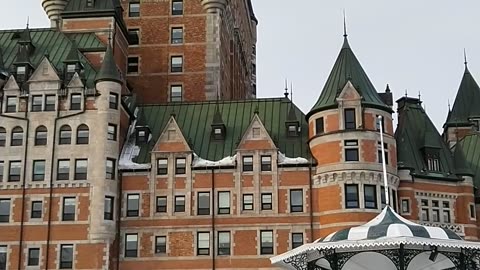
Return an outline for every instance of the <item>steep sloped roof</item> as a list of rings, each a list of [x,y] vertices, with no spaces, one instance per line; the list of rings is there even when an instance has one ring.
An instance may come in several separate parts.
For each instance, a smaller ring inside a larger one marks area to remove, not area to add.
[[[345,37],[343,46],[330,74],[318,100],[309,113],[309,115],[317,111],[331,108],[337,106],[337,98],[348,81],[351,81],[354,86],[362,97],[363,98],[362,102],[365,106],[377,108],[391,112],[391,108],[386,105],[382,100],[376,90],[351,48],[346,37]]]
[[[102,81],[112,81],[122,83],[122,81],[120,73],[115,62],[112,49],[110,45],[109,45],[105,54],[100,70],[99,70],[95,79],[95,82]]]
[[[399,122],[396,130],[395,137],[397,141],[397,147],[398,165],[399,169],[410,169],[412,175],[423,178],[446,180],[461,180],[456,174],[455,165],[453,155],[434,125],[422,107],[421,103],[418,99],[405,97],[397,101],[399,104]],[[423,151],[427,148],[434,148],[438,150],[439,155],[440,169],[438,172],[428,171]]]
[[[291,103],[287,98],[268,98],[251,100],[187,103],[159,105],[149,105],[139,106],[139,113],[143,113],[147,124],[152,132],[152,138],[147,145],[141,145],[140,153],[134,161],[138,163],[149,163],[151,150],[161,134],[171,115],[173,114],[186,139],[190,144],[195,153],[202,158],[210,160],[219,160],[225,157],[234,155],[237,146],[249,125],[256,111],[279,150],[288,157],[303,157],[308,158],[307,142],[308,138],[308,125],[302,112],[294,105],[295,112],[301,120],[300,124],[302,129],[301,136],[295,137],[287,137],[285,123],[287,119],[287,113]],[[214,120],[217,103],[224,124],[226,128],[226,136],[224,141],[211,141],[211,124]]]
[[[116,0],[96,0],[92,2],[94,3],[93,7],[87,7],[87,0],[76,0],[74,1],[69,1],[62,14],[62,16],[71,16],[75,14],[77,15],[82,14],[89,13],[108,12],[106,11],[114,12],[116,8],[121,7],[120,3]]]
[[[479,132],[474,134],[468,135],[456,144],[461,145],[464,155],[466,161],[472,171],[474,175],[474,182],[476,187],[480,189],[480,136]]]

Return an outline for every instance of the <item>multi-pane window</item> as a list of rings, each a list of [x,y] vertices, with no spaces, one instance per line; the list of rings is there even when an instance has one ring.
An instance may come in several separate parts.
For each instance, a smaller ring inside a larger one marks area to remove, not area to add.
[[[296,190],[290,190],[290,212],[303,212],[303,190],[299,189],[294,189]]]
[[[228,191],[222,191],[218,192],[218,214],[230,214],[230,192]]]
[[[429,171],[440,171],[440,165],[439,158],[436,156],[429,156],[431,157],[427,157],[427,166]]]
[[[86,159],[76,159],[75,162],[75,171],[74,180],[86,180],[87,178],[88,164],[88,160]]]
[[[439,202],[438,200],[434,200],[433,202],[432,200],[432,221],[435,222],[440,222],[440,207]]]
[[[65,160],[60,160],[58,161],[57,172],[57,180],[67,180],[69,179],[70,171],[70,160],[69,160],[63,159]]]
[[[72,130],[70,126],[66,125],[65,125],[60,128],[59,144],[63,145],[66,144],[71,144]]]
[[[261,210],[272,210],[272,193],[262,193],[261,196]]]
[[[119,95],[115,93],[110,93],[109,96],[109,108],[112,109],[116,109],[114,110],[118,109]]]
[[[11,139],[11,146],[21,146],[23,143],[23,129],[20,127],[16,127],[12,130]]]
[[[129,17],[139,17],[140,15],[140,3],[138,2],[132,2],[130,3],[129,4]]]
[[[172,0],[172,15],[183,15],[183,0]]]
[[[364,185],[364,194],[365,208],[372,209],[376,209],[377,207],[377,199],[376,186],[374,185]]]
[[[356,129],[356,120],[355,109],[351,109],[345,109],[344,112],[344,128],[348,130],[349,129]]]
[[[242,159],[242,169],[244,172],[249,171],[253,171],[253,156],[243,156]]]
[[[36,96],[32,96],[32,104],[31,111],[33,112],[37,112],[42,111],[43,99],[44,98],[40,95],[34,95]]]
[[[71,244],[62,244],[60,248],[60,269],[72,269],[73,267],[73,258],[74,254],[73,249],[73,245]]]
[[[381,163],[383,162],[382,149],[381,143],[379,140],[378,145],[378,159],[379,163]],[[386,143],[384,143],[384,148],[385,162],[388,166],[389,163],[388,150],[388,144]]]
[[[181,175],[186,173],[186,158],[176,158],[175,169],[175,174],[180,175]]]
[[[0,182],[3,181],[4,177],[3,174],[4,176],[4,161],[0,161]]]
[[[139,45],[140,41],[139,35],[140,31],[139,29],[128,29],[128,35],[130,43],[129,45]]]
[[[37,160],[33,161],[33,175],[32,180],[35,181],[43,181],[45,178],[45,160]]]
[[[5,128],[1,127],[0,128],[0,146],[2,146],[2,147],[6,145],[6,136],[7,136]]]
[[[175,212],[185,212],[185,196],[183,195],[177,195],[179,196],[175,196],[175,201],[174,209],[175,207]]]
[[[323,134],[324,132],[324,118],[322,117],[315,119],[316,134],[318,135],[319,134]]]
[[[88,144],[89,142],[89,127],[83,124],[77,128],[77,133],[76,144]]]
[[[210,251],[210,233],[208,232],[198,232],[197,235],[197,255],[209,255]]]
[[[138,235],[136,234],[126,234],[125,237],[125,252],[124,256],[127,257],[137,257],[138,249]]]
[[[54,95],[46,95],[45,98],[45,111],[55,111],[56,100],[56,96]]]
[[[127,209],[126,216],[129,217],[135,217],[139,216],[139,211],[140,195],[138,194],[128,194],[127,197]]]
[[[208,192],[198,192],[197,203],[197,214],[200,215],[210,215],[210,193]]]
[[[422,199],[421,202],[421,220],[424,221],[428,221],[430,220],[429,209],[429,201],[425,199]]]
[[[181,85],[171,85],[170,88],[170,101],[173,102],[181,102],[183,99],[183,86]]]
[[[253,194],[243,194],[243,210],[254,210],[254,199]]]
[[[261,156],[261,171],[271,171],[272,169],[272,160],[271,156]]]
[[[401,201],[401,205],[402,213],[410,213],[410,201],[407,199],[402,199]]]
[[[156,212],[161,213],[166,213],[167,211],[167,196],[158,196],[156,199]]]
[[[41,218],[42,216],[43,205],[42,201],[32,201],[31,208],[31,218]]]
[[[344,142],[345,156],[345,161],[349,162],[350,161],[359,161],[359,155],[358,140],[347,140]]]
[[[172,56],[171,59],[171,71],[172,73],[176,73],[183,72],[183,56]]]
[[[0,269],[2,270],[6,270],[7,268],[7,246],[5,245],[0,245]]]
[[[63,199],[62,221],[71,221],[75,220],[75,215],[76,199],[73,197],[66,197],[64,198]]]
[[[356,184],[349,184],[345,185],[345,192],[346,208],[359,208],[359,200],[358,185]]]
[[[182,44],[183,42],[183,27],[174,27],[172,28],[171,29],[171,43],[174,44]]]
[[[166,158],[159,158],[161,159],[157,159],[157,175],[167,175],[168,173],[168,159]]]
[[[450,203],[448,201],[444,201],[443,203],[442,201],[442,214],[443,222],[445,223],[449,223],[451,222],[450,207]]]
[[[167,248],[167,240],[166,236],[156,236],[155,241],[155,253],[158,254],[166,254]]]
[[[40,249],[38,248],[29,248],[28,251],[28,258],[27,265],[30,266],[37,266],[39,265],[39,261]]]
[[[298,247],[303,245],[303,233],[292,233],[291,237],[292,239],[292,249],[294,249]]]
[[[384,134],[385,130],[385,124],[384,117],[379,118],[379,115],[377,115],[376,118],[375,123],[376,121],[376,131],[380,132],[380,127],[382,127],[382,131]]]
[[[231,239],[230,232],[225,231],[222,231],[218,232],[218,255],[230,255],[231,253]]]
[[[107,158],[106,161],[106,179],[115,180],[116,165],[116,161],[115,159]]]
[[[47,136],[48,132],[46,127],[44,126],[38,126],[35,132],[35,145],[46,145],[47,143]]]
[[[381,192],[380,196],[381,194],[381,206],[383,210],[386,206],[386,200],[385,187],[382,186],[381,189],[380,194]]]
[[[107,220],[113,220],[114,206],[114,197],[110,196],[106,196],[104,200],[104,219]]]
[[[82,98],[81,94],[71,94],[70,101],[70,110],[80,110],[81,108]]]
[[[9,96],[11,97],[7,97],[7,104],[5,112],[9,113],[16,112],[17,106],[17,97]]]
[[[137,56],[130,56],[129,58],[128,56],[127,69],[127,73],[138,73],[139,69],[139,57]]]
[[[267,231],[261,231],[260,234],[261,243],[260,244],[260,254],[265,255],[269,254],[273,254],[273,246],[274,248],[273,241],[273,231],[269,230]]]
[[[8,181],[13,182],[15,182],[20,181],[21,169],[21,161],[10,161],[9,166],[9,176]]]
[[[0,199],[0,223],[8,223],[10,219],[10,199]]]
[[[112,141],[116,141],[117,139],[117,125],[113,124],[108,124],[107,133],[107,139]]]

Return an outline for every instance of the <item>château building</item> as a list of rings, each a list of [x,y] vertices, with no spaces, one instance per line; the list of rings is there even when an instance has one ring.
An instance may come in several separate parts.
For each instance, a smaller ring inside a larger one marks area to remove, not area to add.
[[[395,112],[393,94],[389,87],[382,93],[377,91],[353,51],[346,36],[330,75],[321,91],[311,90],[319,98],[310,111],[304,113],[289,99],[288,92],[283,97],[255,99],[255,64],[256,20],[250,0],[223,1],[219,0],[122,1],[116,0],[43,0],[42,4],[52,22],[51,29],[0,30],[0,269],[272,269],[269,258],[342,229],[362,224],[376,216],[386,204],[385,188],[389,189],[391,206],[404,217],[421,224],[449,228],[468,240],[479,240],[480,223],[477,218],[480,195],[477,190],[480,183],[480,112],[476,106],[480,101],[480,89],[466,65],[455,102],[440,134],[426,113],[419,99],[406,96],[398,98]],[[384,186],[381,156],[385,156],[388,188]],[[392,119],[398,113],[398,125],[394,127]]]

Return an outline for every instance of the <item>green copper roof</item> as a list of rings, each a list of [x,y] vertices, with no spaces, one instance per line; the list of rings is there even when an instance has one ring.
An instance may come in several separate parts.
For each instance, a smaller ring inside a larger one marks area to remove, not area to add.
[[[454,159],[456,171],[457,175],[474,176],[473,170],[471,168],[470,164],[467,162],[465,153],[461,144],[457,143],[455,146],[454,153]]]
[[[474,134],[468,135],[456,144],[461,145],[464,155],[466,161],[474,175],[474,182],[476,187],[479,188],[480,186],[480,136],[479,132]]]
[[[102,11],[114,11],[120,4],[117,5],[117,0],[94,0],[93,2],[93,6],[91,7],[87,6],[87,4],[88,0],[71,0],[66,6],[64,10],[62,15],[69,15],[73,13],[88,13]]]
[[[102,81],[112,81],[122,83],[120,73],[115,62],[111,46],[109,45],[107,48],[100,70],[99,70],[95,79],[95,82]]]
[[[260,99],[236,101],[219,101],[192,103],[182,103],[162,105],[139,106],[140,112],[144,113],[146,121],[152,132],[152,138],[147,145],[141,145],[140,153],[134,161],[138,163],[150,163],[150,152],[167,123],[171,115],[175,113],[175,118],[184,136],[191,146],[194,152],[202,158],[210,160],[219,160],[225,157],[234,155],[237,146],[253,118],[256,109],[259,117],[280,151],[289,157],[308,157],[307,142],[308,125],[302,112],[294,105],[297,115],[303,115],[300,125],[302,129],[301,136],[288,138],[285,125],[288,110],[291,104],[289,100],[284,98]],[[212,123],[215,114],[217,103],[226,129],[226,136],[224,141],[215,141],[211,139]]]
[[[337,106],[337,98],[349,80],[354,86],[363,98],[362,103],[366,106],[379,108],[391,112],[391,108],[386,105],[382,100],[350,47],[347,38],[345,37],[343,46],[330,74],[318,100],[311,110],[310,114],[320,110],[332,108]]]
[[[466,66],[464,74],[452,109],[450,114],[445,125],[448,126],[453,126],[470,125],[469,118],[474,117],[480,117],[480,89],[478,85]]]
[[[53,29],[29,29],[34,50],[29,56],[31,64],[36,68],[46,54],[57,70],[64,70],[64,61],[67,57],[73,45],[71,40],[75,39],[80,52],[83,50],[92,50],[103,51],[105,47],[94,33],[70,34],[66,34]],[[5,67],[10,68],[15,61],[18,49],[18,43],[21,33],[25,30],[5,30],[0,32],[0,48],[3,52]],[[85,69],[84,75],[88,86],[92,87],[96,72],[87,59],[80,53],[79,57]]]
[[[417,99],[404,97],[399,100],[399,122],[396,130],[395,137],[397,141],[397,147],[398,165],[399,169],[410,169],[412,174],[417,177],[424,178],[446,180],[457,180],[461,179],[456,174],[455,165],[452,153],[437,130],[435,126],[421,106],[421,102]],[[426,160],[424,157],[424,151],[433,151],[438,151],[440,167],[440,171],[428,171]]]

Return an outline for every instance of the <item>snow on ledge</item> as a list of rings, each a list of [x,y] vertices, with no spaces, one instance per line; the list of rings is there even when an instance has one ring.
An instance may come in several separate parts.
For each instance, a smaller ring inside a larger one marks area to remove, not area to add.
[[[134,136],[136,124],[137,120],[135,119],[129,128],[127,135],[127,140],[122,150],[118,166],[119,170],[147,170],[151,169],[151,163],[145,164],[140,164],[133,162],[133,159],[138,156],[140,151],[140,147],[136,145],[135,140],[135,136]],[[138,107],[134,113],[135,117],[138,112]]]
[[[292,165],[303,164],[307,164],[310,162],[306,159],[301,157],[294,158],[286,157],[285,154],[284,154],[279,151],[278,154],[278,164],[281,165]]]
[[[235,166],[236,159],[236,155],[226,157],[218,161],[212,161],[204,159],[203,159],[196,154],[194,152],[194,158],[192,163],[192,167],[214,167],[231,166]]]

